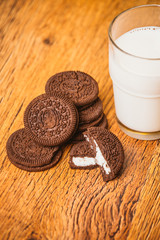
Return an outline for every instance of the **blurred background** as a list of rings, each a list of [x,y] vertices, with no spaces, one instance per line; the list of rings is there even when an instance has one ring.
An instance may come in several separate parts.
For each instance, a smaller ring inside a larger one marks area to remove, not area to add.
[[[158,224],[159,214],[158,190],[159,178],[158,168],[159,148],[158,141],[140,141],[130,138],[121,132],[118,127],[115,115],[112,85],[108,67],[108,27],[115,16],[128,8],[143,4],[155,3],[160,4],[160,0],[155,1],[149,0],[17,0],[0,0],[0,136],[0,154],[1,158],[0,165],[0,239],[56,239],[60,240],[73,239],[97,239],[126,239],[158,240],[158,233],[160,228]],[[80,70],[89,74],[98,82],[100,94],[99,95],[103,103],[104,112],[108,120],[110,130],[117,135],[123,144],[125,152],[125,161],[122,175],[114,181],[104,183],[98,170],[90,171],[72,171],[68,165],[69,155],[67,147],[60,162],[51,170],[38,173],[29,173],[15,168],[9,161],[6,155],[6,142],[11,133],[23,127],[23,118],[24,110],[32,99],[45,91],[45,84],[49,77],[58,72],[67,70]]]

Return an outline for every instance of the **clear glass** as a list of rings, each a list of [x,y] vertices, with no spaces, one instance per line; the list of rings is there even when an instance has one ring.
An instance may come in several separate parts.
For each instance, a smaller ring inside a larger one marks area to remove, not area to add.
[[[111,23],[109,29],[109,71],[113,84],[115,108],[118,123],[121,130],[131,137],[144,140],[154,140],[160,138],[160,56],[153,58],[147,58],[140,55],[132,54],[117,45],[116,40],[121,36],[127,32],[137,28],[152,27],[160,27],[160,5],[151,4],[153,5],[143,5],[129,9],[119,14]]]

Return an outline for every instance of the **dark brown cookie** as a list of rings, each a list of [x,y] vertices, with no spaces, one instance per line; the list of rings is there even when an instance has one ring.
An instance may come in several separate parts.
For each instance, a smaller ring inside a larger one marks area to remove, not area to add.
[[[83,106],[92,102],[98,97],[98,92],[99,92],[97,83],[92,77],[85,73],[78,71],[68,71],[64,72],[58,73],[52,76],[47,82],[45,88],[47,94],[54,94],[55,92],[68,98],[72,100],[76,106]]]
[[[99,119],[97,118],[102,114],[103,110],[103,108],[102,101],[98,98],[92,105],[88,107],[83,110],[79,110],[79,124],[88,123],[94,121],[95,119]]]
[[[51,168],[56,165],[59,161],[62,155],[62,151],[60,150],[58,150],[52,158],[50,163],[47,164],[42,166],[38,166],[32,167],[23,165],[11,160],[12,164],[13,164],[17,167],[23,170],[31,172],[38,172],[46,170]]]
[[[102,120],[98,123],[98,125],[96,126],[104,128],[108,128],[108,122],[106,117],[104,113]]]
[[[92,101],[94,102],[90,102],[90,103],[83,106],[77,106],[78,110],[79,111],[80,111],[84,110],[92,105],[96,100]]]
[[[39,145],[35,142],[33,140],[27,133],[24,129],[20,129],[12,134],[9,138],[7,142],[6,149],[7,147],[7,154],[10,160],[17,163],[28,167],[41,166],[50,163],[52,158],[54,154],[59,148],[60,147],[45,147],[41,145]]]
[[[71,140],[72,143],[78,143],[80,141],[84,141],[85,139],[83,133],[85,131],[81,131],[77,132]],[[108,128],[108,122],[106,118],[105,114],[103,114],[103,118],[102,119],[98,124],[97,126],[96,124],[96,126],[104,128]]]
[[[68,140],[73,134],[76,130],[77,124],[78,126],[77,110],[73,103],[68,99],[62,96],[55,94],[51,96],[44,94],[33,99],[26,109],[24,115],[24,123],[27,133],[32,137],[34,141],[38,142],[40,144],[48,146],[54,146],[62,144]]]
[[[100,123],[103,118],[104,114],[103,113],[98,117],[99,118],[91,122],[82,124],[80,125],[79,126],[77,131],[80,132],[84,131],[88,128],[95,126],[96,126]]]
[[[73,144],[73,142],[76,143],[74,142],[84,141],[85,139],[83,135],[83,132],[77,132],[71,140]]]
[[[123,164],[124,158],[124,153],[122,145],[118,138],[112,133],[106,129],[105,128],[97,127],[91,127],[93,128],[89,128],[85,133],[84,131],[84,135],[86,139],[90,143],[92,147],[96,152],[96,162],[100,167],[104,181],[107,181],[111,180],[116,177],[121,168]]]
[[[78,110],[76,108],[77,118],[78,120],[76,125],[75,130],[71,136],[68,142],[66,142],[70,144],[70,142],[71,142],[73,137],[76,133],[79,125],[79,117]]]
[[[98,166],[95,161],[95,153],[92,148],[91,150],[90,144],[86,141],[82,141],[82,142],[76,144],[75,143],[71,149],[70,156],[69,164],[71,168],[76,169],[92,169]]]

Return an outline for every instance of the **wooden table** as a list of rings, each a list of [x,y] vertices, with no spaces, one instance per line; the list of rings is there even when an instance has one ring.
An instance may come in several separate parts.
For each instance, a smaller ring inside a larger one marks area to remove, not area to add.
[[[14,239],[36,240],[43,239],[66,240],[113,239],[142,240],[151,239],[156,240],[160,239],[160,170],[159,166],[160,154],[160,141],[140,141],[126,136],[119,128],[116,121],[112,85],[108,69],[108,41],[107,32],[110,22],[117,14],[126,9],[133,6],[148,3],[153,3],[153,1],[97,0],[54,0],[8,0],[4,1],[0,0],[0,7],[0,93],[0,126],[1,130],[0,149],[0,239]],[[8,159],[5,148],[6,142],[11,133],[23,127],[23,113],[29,102],[35,97],[43,93],[45,84],[48,78],[55,73],[67,70],[78,70],[86,72],[95,78],[99,85],[100,92],[99,96],[103,102],[104,110],[109,123],[109,128],[123,143],[125,154],[125,162],[120,176],[114,180],[107,183],[103,182],[99,169],[91,170],[70,170],[68,163],[70,146],[66,147],[63,157],[57,165],[48,171],[36,173],[30,173],[19,169],[12,165]]]

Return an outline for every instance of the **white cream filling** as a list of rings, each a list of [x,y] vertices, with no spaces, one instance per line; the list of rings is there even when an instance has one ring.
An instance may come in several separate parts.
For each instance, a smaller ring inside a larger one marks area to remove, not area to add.
[[[74,157],[73,156],[72,161],[76,166],[83,167],[91,165],[95,165],[96,164],[95,159],[96,158],[84,157]]]
[[[96,141],[93,139],[94,142],[96,147],[96,154],[95,158],[83,157],[84,158],[80,157],[73,157],[72,159],[73,163],[77,166],[83,166],[96,165],[96,164],[102,167],[103,167],[104,170],[106,174],[108,174],[112,171],[111,170],[107,162],[104,158],[100,149]],[[89,143],[90,141],[87,135],[84,135],[84,136]],[[91,144],[91,148],[93,149],[93,147]]]
[[[95,159],[97,164],[98,165],[102,167],[103,167],[103,168],[106,173],[107,174],[108,174],[112,171],[111,170],[107,162],[104,158],[100,149],[98,146],[97,142],[94,140],[94,142],[96,146],[96,155]]]

